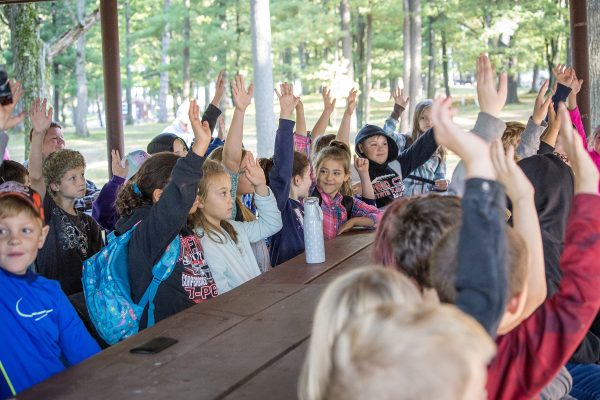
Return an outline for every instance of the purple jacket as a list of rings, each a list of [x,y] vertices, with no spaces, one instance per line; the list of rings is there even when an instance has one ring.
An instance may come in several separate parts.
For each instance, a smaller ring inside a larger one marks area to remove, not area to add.
[[[126,179],[113,175],[110,181],[105,184],[101,190],[97,198],[93,203],[92,210],[92,216],[104,230],[113,231],[115,224],[119,217],[115,205],[118,190],[124,183]]]

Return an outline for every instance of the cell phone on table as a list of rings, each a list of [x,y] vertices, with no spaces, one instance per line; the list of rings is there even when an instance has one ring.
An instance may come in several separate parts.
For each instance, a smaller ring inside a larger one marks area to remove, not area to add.
[[[166,337],[157,337],[137,347],[131,349],[130,352],[134,354],[156,354],[173,345],[179,342],[177,340],[172,338]]]
[[[10,84],[8,78],[6,71],[0,66],[0,105],[7,105],[12,103],[13,101]]]

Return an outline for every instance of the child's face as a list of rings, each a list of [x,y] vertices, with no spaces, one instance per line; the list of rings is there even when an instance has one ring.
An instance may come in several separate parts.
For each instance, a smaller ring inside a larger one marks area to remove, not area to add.
[[[42,248],[49,228],[48,226],[42,227],[41,221],[25,212],[21,212],[15,216],[0,218],[0,267],[9,272],[20,275],[25,274],[28,268],[34,261],[37,256],[38,250]]]
[[[57,151],[65,148],[64,136],[61,129],[56,127],[50,127],[47,131],[44,137],[43,145],[42,150],[42,154],[44,158]]]
[[[431,112],[431,107],[427,107],[421,114],[418,121],[419,125],[419,129],[422,133],[426,131],[432,127]]]
[[[388,155],[388,142],[386,137],[382,135],[376,135],[368,138],[364,140],[362,144],[363,148],[363,153],[365,154],[366,158],[379,164],[383,164],[387,161]]]
[[[338,193],[344,182],[350,178],[349,174],[345,172],[344,165],[338,161],[330,159],[326,159],[321,164],[317,173],[317,184],[322,191],[332,197],[333,197]]]
[[[61,196],[70,199],[77,199],[85,196],[86,189],[85,170],[83,167],[79,167],[67,171],[61,179],[60,184],[51,184],[51,187],[54,192],[59,192]]]
[[[230,219],[231,217],[233,200],[231,194],[231,181],[229,175],[225,173],[213,177],[208,187],[208,192],[205,198],[199,200],[199,206],[202,210],[202,211],[209,220],[218,221]]]
[[[179,156],[181,157],[185,157],[186,156],[188,152],[185,147],[183,143],[180,139],[176,139],[173,143],[173,152]]]
[[[312,185],[311,172],[310,168],[306,168],[306,169],[302,175],[298,175],[293,178],[293,184],[295,187],[298,198],[304,198],[309,197],[309,193],[311,185]]]

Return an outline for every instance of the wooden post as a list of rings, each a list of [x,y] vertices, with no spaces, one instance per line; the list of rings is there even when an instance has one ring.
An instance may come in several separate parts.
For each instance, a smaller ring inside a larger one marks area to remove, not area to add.
[[[117,0],[100,0],[101,28],[102,39],[104,88],[105,110],[108,163],[109,176],[112,176],[111,161],[111,149],[117,149],[123,157],[124,143],[122,108],[121,81],[120,64],[118,18],[118,7]]]
[[[571,34],[571,47],[573,63],[578,79],[583,79],[584,84],[578,95],[577,100],[586,134],[591,135],[590,96],[590,85],[588,35],[587,28],[588,24],[587,13],[587,0],[569,0],[570,12]]]

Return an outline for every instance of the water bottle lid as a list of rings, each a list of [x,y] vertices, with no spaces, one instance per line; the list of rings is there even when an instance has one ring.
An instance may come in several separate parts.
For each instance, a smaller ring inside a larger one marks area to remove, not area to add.
[[[319,203],[319,199],[316,197],[308,197],[303,199],[303,203],[305,206],[308,205],[318,205]]]

